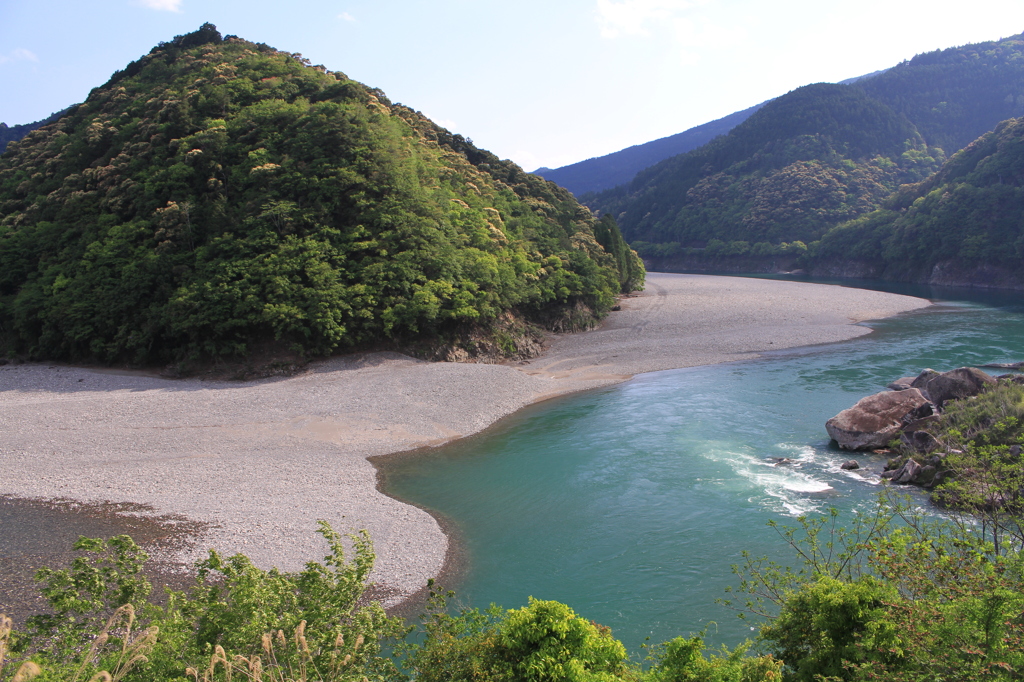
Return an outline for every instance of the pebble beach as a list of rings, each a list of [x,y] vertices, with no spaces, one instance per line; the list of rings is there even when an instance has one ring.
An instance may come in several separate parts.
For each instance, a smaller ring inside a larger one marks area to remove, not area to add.
[[[245,553],[262,567],[296,570],[309,560],[322,558],[327,547],[314,531],[320,518],[339,531],[369,530],[378,557],[373,577],[387,605],[395,605],[424,587],[444,567],[450,541],[430,513],[388,497],[377,489],[377,470],[366,458],[436,446],[480,431],[505,416],[538,401],[627,380],[639,373],[750,359],[774,350],[841,341],[871,332],[859,323],[929,306],[925,299],[836,286],[732,277],[648,273],[646,290],[625,300],[596,331],[552,337],[542,356],[506,365],[422,362],[394,352],[335,357],[313,363],[296,376],[245,382],[164,379],[149,374],[43,364],[0,366],[0,496],[37,501],[58,499],[90,504],[134,505],[131,513],[167,517],[194,524],[194,543],[165,549],[164,561],[187,566],[214,547],[223,554]]]

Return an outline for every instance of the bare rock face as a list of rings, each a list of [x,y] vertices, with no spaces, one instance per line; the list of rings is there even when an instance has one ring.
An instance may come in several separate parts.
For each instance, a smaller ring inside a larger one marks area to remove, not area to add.
[[[928,380],[925,389],[932,402],[941,407],[946,401],[977,395],[987,388],[997,383],[995,378],[976,368],[970,367],[962,367],[938,375]]]
[[[905,419],[912,418],[929,409],[929,401],[916,387],[900,391],[888,391],[865,397],[859,401],[852,407],[841,412],[826,423],[827,432],[844,450],[863,450],[881,448],[899,436]]]

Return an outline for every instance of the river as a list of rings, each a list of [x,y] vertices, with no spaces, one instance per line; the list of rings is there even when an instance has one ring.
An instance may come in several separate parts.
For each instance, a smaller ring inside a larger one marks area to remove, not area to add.
[[[1016,294],[865,283],[866,287],[930,297],[937,304],[921,311],[868,323],[874,333],[851,341],[774,353],[759,360],[645,374],[619,385],[538,404],[505,419],[479,435],[411,457],[394,458],[383,465],[387,492],[427,508],[448,521],[466,557],[466,567],[453,587],[466,605],[520,607],[531,597],[567,602],[580,615],[608,626],[635,653],[647,637],[653,643],[707,629],[710,641],[733,645],[752,635],[750,625],[716,602],[737,579],[730,570],[744,551],[788,561],[790,553],[768,522],[794,525],[796,516],[838,508],[844,517],[874,505],[884,456],[856,453],[864,469],[849,473],[838,466],[852,455],[831,447],[823,425],[828,418],[898,377],[912,375],[927,367],[942,371],[961,366],[1024,360],[1024,306]]]

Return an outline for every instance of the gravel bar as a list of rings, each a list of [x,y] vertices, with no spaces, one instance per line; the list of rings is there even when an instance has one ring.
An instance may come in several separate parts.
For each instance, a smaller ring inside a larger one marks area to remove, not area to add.
[[[163,560],[190,563],[214,546],[223,554],[246,553],[260,566],[294,570],[324,555],[326,547],[315,531],[317,519],[326,519],[338,531],[369,530],[378,557],[374,575],[392,605],[421,589],[444,565],[449,540],[429,513],[388,497],[376,489],[376,471],[366,458],[439,444],[480,431],[506,415],[543,399],[623,381],[638,373],[748,359],[772,350],[846,340],[871,331],[851,323],[894,315],[930,305],[923,299],[836,286],[731,277],[648,273],[647,290],[625,300],[597,331],[553,337],[546,352],[532,361],[501,365],[422,362],[394,352],[339,357],[314,363],[298,376],[243,382],[162,379],[147,374],[40,364],[0,366],[0,495],[33,500],[69,499],[88,504],[146,505],[153,515],[188,518],[204,529],[195,547]]]

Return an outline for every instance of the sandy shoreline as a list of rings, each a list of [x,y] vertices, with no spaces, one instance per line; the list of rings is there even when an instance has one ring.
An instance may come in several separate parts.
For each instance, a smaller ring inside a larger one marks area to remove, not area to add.
[[[392,352],[343,357],[320,362],[299,376],[246,383],[163,379],[39,364],[0,367],[0,494],[34,499],[69,498],[81,501],[151,504],[157,514],[174,514],[212,525],[193,551],[176,559],[194,561],[212,546],[225,553],[245,552],[261,566],[295,570],[324,554],[325,547],[314,533],[317,519],[326,519],[338,530],[369,529],[378,556],[374,579],[389,589],[392,604],[415,592],[442,569],[449,542],[430,514],[381,494],[376,488],[376,471],[366,458],[442,443],[482,430],[504,416],[539,400],[622,381],[637,373],[747,359],[767,351],[850,339],[871,331],[850,322],[881,318],[930,305],[922,299],[834,286],[739,278],[651,273],[646,292],[628,300],[597,331],[555,338],[544,356],[512,366],[420,362]]]

